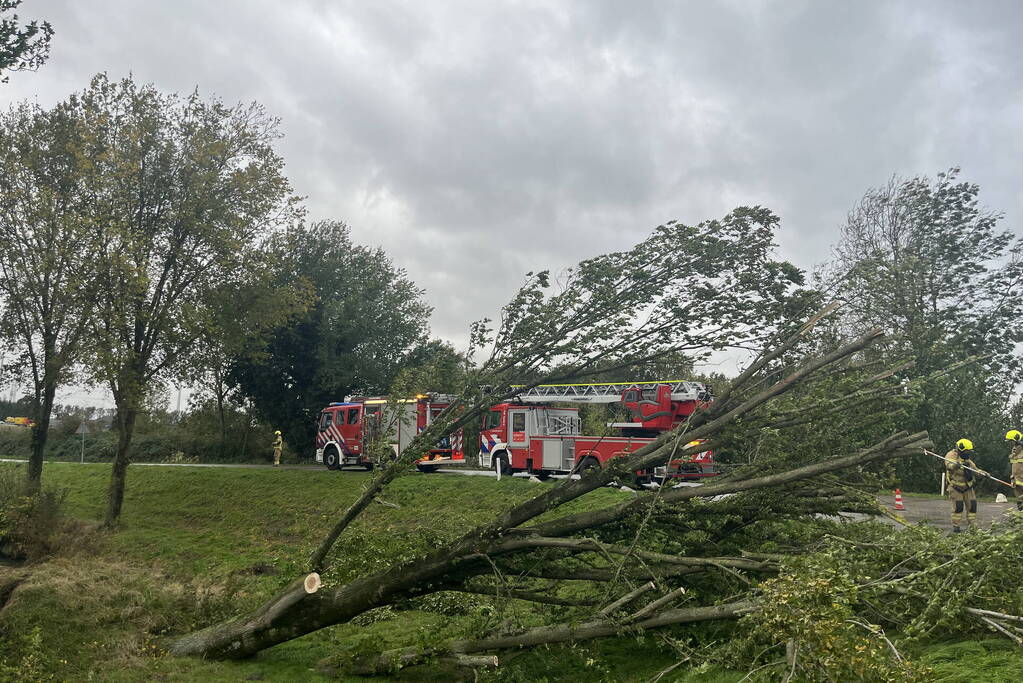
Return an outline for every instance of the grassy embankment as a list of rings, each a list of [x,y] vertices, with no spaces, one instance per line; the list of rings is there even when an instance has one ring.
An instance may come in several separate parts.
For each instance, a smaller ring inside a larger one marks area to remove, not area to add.
[[[56,464],[46,466],[45,481],[68,490],[68,513],[82,521],[57,558],[28,568],[0,568],[0,577],[28,574],[0,613],[0,679],[41,680],[165,681],[326,680],[314,667],[321,658],[339,652],[426,642],[454,633],[465,633],[493,615],[490,599],[437,598],[447,617],[416,610],[387,611],[271,649],[252,661],[210,662],[169,657],[163,650],[166,637],[231,615],[264,599],[274,589],[304,573],[304,559],[338,512],[352,501],[369,475],[358,472],[188,468],[134,468],[130,473],[122,527],[111,535],[95,530],[103,514],[108,466]],[[537,485],[514,479],[412,474],[392,484],[385,497],[402,509],[374,506],[344,538],[335,582],[384,567],[403,555],[435,545],[492,516],[499,509],[535,493]],[[545,649],[520,655],[504,653],[501,671],[481,678],[511,681],[558,680],[645,681],[677,660],[673,652],[653,636]],[[1006,641],[933,646],[925,655],[941,681],[1023,680],[1023,663]],[[700,672],[677,671],[661,680],[737,681],[742,674],[713,669]],[[449,681],[456,672],[429,666],[404,670],[402,680]],[[605,489],[578,505],[604,504],[626,494]],[[530,608],[518,602],[506,608],[509,620],[530,619]]]
[[[43,476],[47,484],[67,488],[69,515],[86,522],[57,558],[26,569],[4,568],[0,572],[29,574],[0,615],[6,665],[67,680],[246,680],[251,676],[274,680],[325,680],[313,669],[320,658],[342,650],[427,642],[445,634],[463,631],[480,618],[461,596],[445,618],[415,610],[385,613],[356,625],[339,626],[275,648],[251,661],[223,663],[171,658],[162,651],[165,637],[233,614],[239,609],[256,604],[274,589],[303,574],[305,559],[336,513],[352,501],[369,475],[359,472],[329,473],[324,471],[138,467],[131,470],[121,529],[109,535],[94,528],[102,516],[109,469],[106,465],[60,464],[47,465]],[[338,581],[389,565],[396,558],[451,538],[510,504],[535,493],[537,485],[517,479],[414,474],[394,482],[384,497],[402,509],[373,506],[339,546],[344,560]],[[671,652],[647,638],[643,644],[610,642],[511,658],[500,677],[506,680],[574,679],[644,680],[675,661]],[[403,673],[410,680],[449,680],[453,672],[424,666]],[[628,495],[608,489],[592,496],[589,505]],[[488,597],[477,600],[480,614],[491,612]]]

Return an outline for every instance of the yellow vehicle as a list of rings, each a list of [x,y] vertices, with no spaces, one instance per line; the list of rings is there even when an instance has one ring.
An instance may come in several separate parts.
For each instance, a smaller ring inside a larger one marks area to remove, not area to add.
[[[4,420],[6,424],[29,427],[33,427],[35,424],[31,418],[25,417],[8,417]]]

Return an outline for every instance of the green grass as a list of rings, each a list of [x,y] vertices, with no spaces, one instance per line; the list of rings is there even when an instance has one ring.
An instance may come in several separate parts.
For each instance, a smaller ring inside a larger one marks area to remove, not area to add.
[[[990,639],[965,641],[933,645],[923,650],[917,657],[932,669],[932,681],[944,683],[1005,683],[1023,681],[1023,660],[1018,647],[1005,639]]]
[[[170,657],[164,650],[168,638],[231,616],[260,603],[276,589],[304,573],[308,555],[336,517],[358,496],[371,475],[350,471],[130,467],[121,527],[113,534],[100,531],[110,466],[54,463],[45,466],[44,483],[66,489],[68,514],[78,521],[60,556],[26,570],[0,566],[0,578],[28,570],[29,575],[0,614],[0,680],[141,681],[323,681],[317,662],[343,653],[429,642],[475,632],[493,612],[491,599],[446,593],[428,597],[433,612],[414,602],[362,616],[353,623],[325,629],[240,662],[216,662]],[[397,559],[428,550],[546,487],[520,479],[411,474],[395,481],[381,497],[401,509],[373,505],[342,537],[328,585],[389,566]],[[502,653],[499,671],[480,675],[483,681],[645,681],[676,663],[678,656],[659,634]],[[1008,642],[993,640],[938,645],[919,652],[941,681],[1023,681],[1023,665]],[[660,680],[667,682],[735,683],[744,674],[712,667],[678,668]],[[401,681],[456,681],[465,673],[430,664],[402,670]],[[528,604],[514,601],[499,607],[501,618],[517,623],[533,622],[543,613]],[[606,505],[632,495],[605,488],[567,506],[569,511]]]
[[[473,628],[473,605],[489,603],[487,598],[440,598],[446,616],[410,609],[324,630],[267,651],[245,662],[210,662],[169,657],[163,650],[166,639],[255,606],[276,589],[304,573],[308,555],[338,515],[358,496],[371,475],[350,471],[130,467],[121,525],[113,534],[97,530],[105,508],[110,466],[54,463],[45,465],[44,483],[66,489],[68,514],[83,522],[62,556],[35,567],[0,616],[0,630],[8,639],[0,651],[9,666],[30,666],[34,661],[61,680],[102,680],[235,681],[262,676],[267,680],[311,681],[325,678],[314,669],[321,658],[365,645],[392,647],[430,641]],[[395,559],[427,550],[492,517],[500,510],[536,494],[541,486],[520,479],[411,474],[394,482],[381,497],[402,507],[372,506],[342,538],[335,572],[325,577],[328,585],[389,566]],[[607,641],[574,648],[556,647],[512,658],[499,674],[500,680],[641,680],[674,663],[672,652],[648,639],[643,646]],[[606,505],[632,495],[606,488],[568,506],[569,510]],[[402,672],[402,680],[451,680],[457,672],[423,665]],[[508,615],[528,622],[531,608],[515,602]]]

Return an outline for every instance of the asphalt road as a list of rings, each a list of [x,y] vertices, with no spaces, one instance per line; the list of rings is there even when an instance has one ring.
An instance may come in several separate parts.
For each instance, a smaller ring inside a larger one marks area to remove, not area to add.
[[[901,511],[894,510],[894,495],[883,495],[878,498],[886,508],[910,524],[924,522],[943,529],[951,530],[951,504],[947,499],[935,498],[922,498],[903,496],[903,503],[907,510]],[[1015,505],[1010,495],[1008,503],[997,503],[990,499],[978,501],[977,520],[978,527],[986,528],[1011,510],[1016,510]]]

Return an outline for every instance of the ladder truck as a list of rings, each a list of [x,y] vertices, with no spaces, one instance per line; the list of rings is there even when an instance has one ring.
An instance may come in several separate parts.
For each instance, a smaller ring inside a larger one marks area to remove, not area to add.
[[[397,457],[419,432],[423,431],[452,401],[453,397],[440,394],[423,394],[409,399],[390,399],[386,397],[351,397],[344,402],[331,403],[321,411],[317,422],[315,461],[322,463],[329,469],[338,470],[347,465],[360,466],[367,470],[374,469],[373,454],[367,452],[374,438],[386,439],[393,457]],[[444,465],[464,462],[461,429],[442,439],[416,464],[421,471],[430,472]]]
[[[652,442],[661,434],[672,429],[713,400],[710,388],[701,382],[681,381],[652,381],[646,382],[541,385],[523,390],[514,400],[492,406],[481,427],[479,460],[482,467],[504,474],[528,472],[542,479],[554,473],[568,473],[601,468],[611,458],[629,454]],[[609,423],[616,433],[603,436],[581,435],[578,408],[559,406],[568,403],[595,404],[621,404],[633,418],[628,422]],[[637,479],[698,479],[718,475],[710,450],[691,457],[679,458],[652,472],[637,473]],[[689,442],[687,448],[700,442]]]

